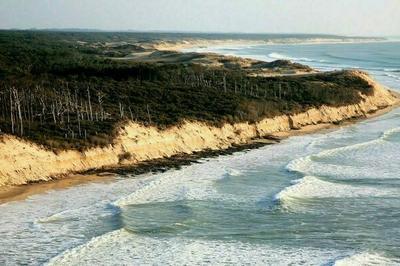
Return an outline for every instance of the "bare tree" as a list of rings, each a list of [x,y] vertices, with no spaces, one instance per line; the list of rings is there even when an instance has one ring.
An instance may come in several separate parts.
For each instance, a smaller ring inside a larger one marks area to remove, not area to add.
[[[89,86],[87,86],[88,101],[90,114],[90,120],[93,121],[93,115],[91,102],[90,91]]]
[[[152,124],[152,122],[149,109],[149,105],[147,104],[146,106],[148,118],[149,124]]]
[[[14,107],[12,91],[12,88],[10,88],[10,115],[11,125],[11,129],[13,134],[15,133],[15,129],[14,114],[13,115]]]

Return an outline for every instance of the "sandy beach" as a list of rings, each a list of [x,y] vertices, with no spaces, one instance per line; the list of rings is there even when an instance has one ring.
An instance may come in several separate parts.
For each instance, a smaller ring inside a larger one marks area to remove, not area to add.
[[[94,182],[101,182],[105,183],[114,181],[115,176],[112,174],[108,175],[73,175],[63,178],[53,180],[46,182],[32,183],[24,185],[16,186],[10,186],[0,187],[0,205],[8,202],[15,201],[23,200],[29,197],[37,194],[41,194],[51,190],[60,190],[75,186],[81,185]]]

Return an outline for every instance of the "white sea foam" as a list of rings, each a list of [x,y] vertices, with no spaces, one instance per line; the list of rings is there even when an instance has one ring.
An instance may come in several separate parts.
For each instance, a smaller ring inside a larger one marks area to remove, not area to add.
[[[184,237],[162,238],[152,237],[133,234],[123,229],[95,238],[86,244],[70,250],[50,260],[48,265],[169,265],[267,265],[323,265],[344,253],[336,250],[327,250],[315,248],[304,248],[300,247],[296,248],[283,246],[275,247],[261,244],[238,242],[240,241],[226,241],[182,238]]]
[[[367,197],[388,197],[393,196],[397,197],[400,196],[400,191],[397,189],[380,188],[368,186],[359,186],[341,183],[336,183],[325,181],[313,176],[305,176],[304,178],[296,180],[293,185],[287,187],[276,195],[275,199],[283,203],[291,200],[313,198],[344,198]]]
[[[333,176],[337,178],[398,178],[396,169],[400,170],[396,160],[400,158],[398,151],[399,147],[398,143],[390,142],[391,138],[400,132],[400,128],[393,128],[384,132],[379,138],[369,141],[322,151],[321,152],[296,159],[290,162],[286,167],[289,171],[299,172],[305,175],[328,176]],[[377,159],[376,154],[380,154]],[[391,167],[387,168],[389,164]]]
[[[243,175],[243,171],[238,170],[227,165],[220,167],[225,164],[219,162],[208,162],[205,164],[184,168],[179,171],[172,171],[146,184],[146,185],[127,196],[119,199],[112,204],[121,208],[128,205],[152,203],[169,202],[189,200],[195,201],[198,200],[218,200],[222,201],[239,202],[247,201],[248,199],[237,195],[225,194],[217,190],[215,186],[215,182],[233,177],[238,177]]]
[[[337,260],[332,264],[335,266],[371,266],[375,265],[386,266],[391,266],[400,265],[400,260],[396,259],[390,259],[388,258],[375,253],[370,253],[366,252],[364,253],[358,253],[341,258]]]
[[[304,57],[300,58],[293,57],[286,55],[274,52],[269,54],[268,53],[268,57],[273,58],[271,59],[286,60],[296,61],[311,62],[326,62],[326,60],[319,60],[307,58]]]
[[[385,140],[395,134],[400,133],[400,127],[398,128],[393,128],[386,131],[382,134],[381,138]]]
[[[179,171],[173,171],[147,184],[142,188],[132,193],[126,197],[120,199],[114,203],[117,206],[122,207],[128,205],[141,204],[157,202],[166,202],[188,200],[194,200],[217,199],[225,196],[219,194],[215,189],[214,182],[225,177],[226,170],[218,168],[208,168],[206,172],[203,167],[199,167],[191,167],[182,169]]]
[[[231,168],[232,169],[227,169],[227,174],[231,176],[239,176],[243,175],[243,171],[241,171],[237,169]]]
[[[383,71],[388,72],[400,72],[400,69],[392,68],[384,68]]]
[[[36,220],[36,223],[39,224],[50,223],[59,222],[78,219],[82,220],[86,214],[90,215],[91,213],[91,207],[80,207],[82,208],[70,209],[52,214],[48,216],[43,217]]]
[[[400,76],[394,75],[389,73],[385,73],[385,75],[391,78],[398,80],[400,80]]]

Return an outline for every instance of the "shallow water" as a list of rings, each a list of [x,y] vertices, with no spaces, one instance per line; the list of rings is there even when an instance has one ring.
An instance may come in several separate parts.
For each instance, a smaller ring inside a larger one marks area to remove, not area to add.
[[[0,205],[0,265],[24,264],[89,265],[129,264],[134,265],[249,264],[262,265],[400,265],[400,165],[400,110],[395,110],[385,115],[328,133],[293,137],[279,144],[211,159],[205,159],[200,163],[164,173],[130,178],[120,178],[110,184],[88,184],[33,196],[25,200]],[[350,66],[371,69],[373,75],[386,85],[399,89],[399,80],[386,74],[400,77],[400,46],[396,43],[375,44],[285,45],[227,48],[212,48],[218,52],[243,55],[272,60],[275,53],[307,62],[322,69]]]

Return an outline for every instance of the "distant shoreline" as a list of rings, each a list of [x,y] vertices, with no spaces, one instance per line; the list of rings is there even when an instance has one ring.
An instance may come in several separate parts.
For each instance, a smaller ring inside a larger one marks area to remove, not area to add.
[[[277,45],[309,45],[332,44],[348,44],[371,43],[378,43],[397,42],[392,40],[386,39],[373,38],[361,39],[328,39],[319,38],[315,39],[310,39],[305,41],[300,39],[286,39],[264,40],[233,40],[235,39],[227,40],[201,40],[203,39],[192,40],[188,39],[175,42],[171,41],[168,41],[151,44],[151,48],[163,51],[167,50],[174,51],[180,51],[185,52],[185,50],[191,50],[196,48],[215,47],[232,47],[241,47],[263,45],[268,45],[272,46]]]

